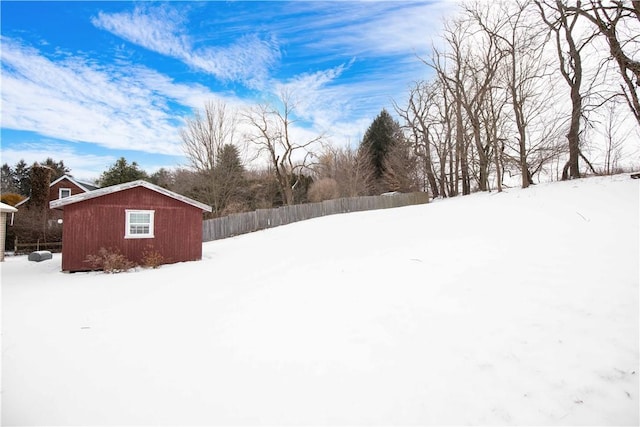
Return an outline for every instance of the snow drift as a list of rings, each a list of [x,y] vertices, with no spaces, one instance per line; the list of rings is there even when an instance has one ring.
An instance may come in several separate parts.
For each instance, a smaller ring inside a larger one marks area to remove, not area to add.
[[[113,275],[98,273],[61,274],[59,254],[50,261],[31,263],[24,257],[8,257],[2,266],[2,417],[3,425],[153,425],[371,425],[432,424],[637,425],[639,421],[639,182],[625,175],[538,185],[530,189],[478,194],[412,207],[330,216],[205,244],[203,260]]]

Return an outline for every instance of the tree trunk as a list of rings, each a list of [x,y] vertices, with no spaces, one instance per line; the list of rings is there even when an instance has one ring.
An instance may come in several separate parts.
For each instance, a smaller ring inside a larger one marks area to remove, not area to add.
[[[479,167],[479,178],[478,183],[480,191],[488,191],[488,168],[489,164],[488,159],[483,146],[480,133],[480,123],[474,124],[474,139],[476,147],[478,153]]]
[[[569,49],[570,62],[567,70],[563,66],[562,53],[559,40],[558,43],[558,53],[561,57],[561,68],[562,73],[570,87],[570,93],[572,105],[572,112],[569,132],[567,136],[569,147],[569,174],[571,179],[580,178],[579,163],[579,157],[580,153],[579,142],[580,123],[582,111],[582,96],[580,92],[581,88],[582,74],[581,54],[573,38],[572,29],[575,23],[576,15],[571,25],[567,21],[564,6],[560,0],[556,0],[556,4],[560,13],[562,26]],[[568,75],[570,71],[573,71],[573,76]]]

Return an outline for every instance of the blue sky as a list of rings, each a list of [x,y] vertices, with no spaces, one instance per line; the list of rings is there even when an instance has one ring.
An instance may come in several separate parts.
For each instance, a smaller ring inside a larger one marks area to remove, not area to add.
[[[250,2],[81,2],[1,2],[1,127],[1,163],[15,164],[20,158],[30,163],[48,158],[63,160],[77,179],[92,180],[122,156],[151,173],[161,167],[187,166],[178,132],[188,117],[208,101],[221,101],[240,108],[266,101],[285,86],[306,101],[299,110],[298,124],[304,132],[325,133],[334,145],[356,145],[372,120],[384,108],[393,111],[393,100],[402,103],[412,82],[429,76],[429,70],[416,56],[428,56],[432,40],[437,36],[442,17],[452,13],[455,5],[449,0],[417,2],[348,2],[344,1]]]

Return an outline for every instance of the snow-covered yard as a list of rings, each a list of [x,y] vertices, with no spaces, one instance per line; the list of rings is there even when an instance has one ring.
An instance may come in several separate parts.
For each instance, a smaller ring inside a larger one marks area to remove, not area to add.
[[[215,242],[204,243],[204,260],[118,274],[60,272],[60,255],[41,263],[28,262],[26,257],[8,257],[2,266],[2,425],[440,425],[444,424],[555,425],[639,425],[639,262],[640,182],[623,175],[550,184],[438,201],[428,205],[326,217]]]

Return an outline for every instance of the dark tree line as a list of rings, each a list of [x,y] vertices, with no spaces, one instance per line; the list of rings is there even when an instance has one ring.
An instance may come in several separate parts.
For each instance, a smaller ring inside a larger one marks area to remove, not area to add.
[[[1,168],[0,183],[2,194],[10,193],[14,193],[25,197],[29,197],[31,192],[31,177],[34,166],[41,165],[51,169],[51,181],[55,180],[66,174],[70,174],[70,169],[64,165],[64,161],[56,161],[51,158],[47,158],[42,162],[29,166],[24,160],[21,160],[12,167],[8,164],[4,163]]]

